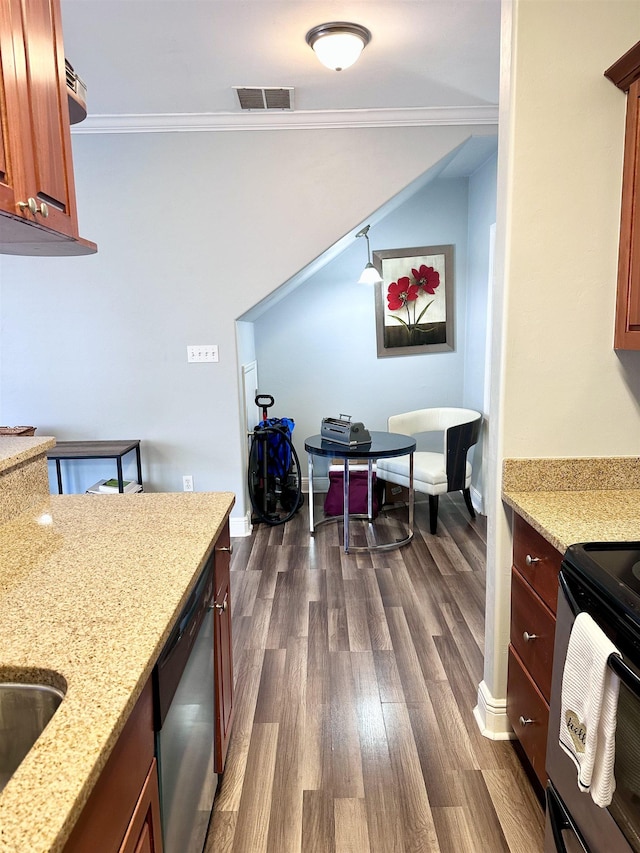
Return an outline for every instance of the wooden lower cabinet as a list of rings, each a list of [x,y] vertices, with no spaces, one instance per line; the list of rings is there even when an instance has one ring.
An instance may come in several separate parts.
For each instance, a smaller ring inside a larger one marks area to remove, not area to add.
[[[157,770],[154,755],[154,740],[152,686],[149,680],[130,716],[64,848],[64,853],[142,853],[162,853],[163,849],[161,836]]]
[[[215,696],[215,772],[223,773],[232,726],[234,706],[234,694],[232,648],[230,583],[230,560],[231,548],[228,521],[216,543],[214,563],[214,664]]]
[[[507,699],[507,716],[533,771],[542,786],[546,786],[545,763],[555,628],[555,617],[558,588],[558,577],[562,556],[548,541],[521,517],[515,513],[514,526],[511,606],[511,627],[508,666]]]
[[[548,729],[549,704],[510,645],[509,652],[508,677],[507,715],[533,770],[542,786],[546,786],[545,758]]]
[[[160,810],[157,768],[155,759],[154,759],[148,774],[126,835],[118,853],[161,853],[162,849]]]
[[[553,612],[549,610],[515,568],[512,572],[511,610],[511,645],[533,681],[538,687],[542,695],[549,700],[550,696],[555,630],[555,617]]]

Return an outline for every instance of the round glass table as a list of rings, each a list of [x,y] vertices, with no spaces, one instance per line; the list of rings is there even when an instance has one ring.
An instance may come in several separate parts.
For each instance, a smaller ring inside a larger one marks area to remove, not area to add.
[[[313,477],[313,462],[315,456],[343,459],[343,503],[344,545],[345,553],[356,551],[385,551],[397,549],[409,543],[413,537],[414,508],[413,469],[413,456],[416,446],[415,438],[407,435],[378,431],[371,431],[371,442],[352,446],[326,440],[319,434],[305,439],[305,449],[308,453],[309,491],[309,512],[310,534],[314,536],[316,528],[322,524],[337,520],[341,516],[332,516],[314,521]],[[367,519],[373,525],[373,462],[378,458],[395,457],[409,455],[409,481],[408,528],[406,536],[389,543],[372,544],[363,546],[349,546],[349,518]],[[351,514],[349,510],[349,460],[368,461],[367,496],[367,514]]]

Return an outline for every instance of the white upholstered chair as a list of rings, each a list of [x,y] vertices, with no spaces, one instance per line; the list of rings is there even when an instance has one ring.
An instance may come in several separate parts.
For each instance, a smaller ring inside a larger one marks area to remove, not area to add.
[[[430,528],[432,535],[437,531],[438,495],[453,491],[462,491],[466,505],[472,518],[476,517],[470,497],[472,466],[467,460],[467,451],[478,441],[482,417],[481,413],[468,409],[439,407],[408,412],[391,416],[388,420],[388,431],[413,436],[417,441],[414,457],[414,491],[429,494]],[[409,456],[378,459],[376,463],[377,478],[387,483],[409,487]],[[425,433],[437,432],[443,433],[442,453],[421,449],[425,442]]]

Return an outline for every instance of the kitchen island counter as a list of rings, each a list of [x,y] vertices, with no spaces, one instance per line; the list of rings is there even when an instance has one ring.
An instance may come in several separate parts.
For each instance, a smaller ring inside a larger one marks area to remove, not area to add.
[[[0,795],[0,852],[8,853],[56,853],[62,849],[139,696],[174,623],[229,516],[235,498],[231,493],[147,493],[126,495],[51,496],[14,516],[0,527],[0,675],[4,681],[29,680],[61,686],[67,694],[46,729]]]

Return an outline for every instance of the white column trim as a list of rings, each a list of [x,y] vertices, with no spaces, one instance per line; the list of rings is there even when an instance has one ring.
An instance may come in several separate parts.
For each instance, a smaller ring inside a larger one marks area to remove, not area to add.
[[[482,681],[479,685],[478,692],[478,703],[473,711],[474,717],[483,736],[493,740],[507,740],[514,739],[515,735],[508,720],[506,712],[506,699],[497,699],[491,695],[486,683]]]

